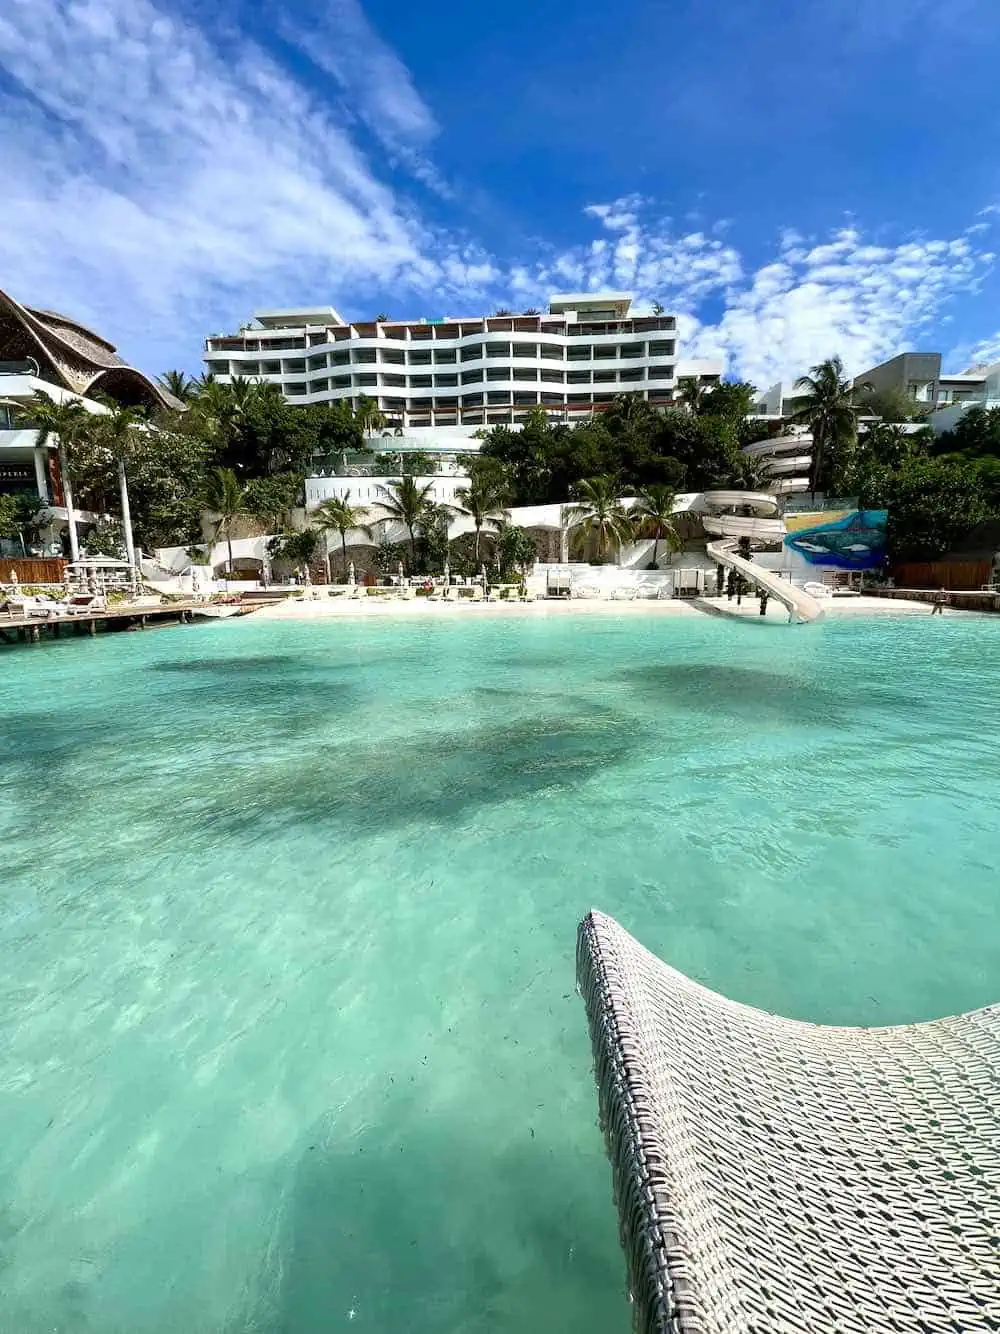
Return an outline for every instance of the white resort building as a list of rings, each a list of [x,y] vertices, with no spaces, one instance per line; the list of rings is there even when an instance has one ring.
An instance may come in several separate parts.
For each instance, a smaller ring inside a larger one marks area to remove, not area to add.
[[[553,295],[547,313],[527,312],[411,321],[345,322],[332,307],[260,312],[235,335],[208,337],[204,354],[205,367],[224,383],[236,375],[276,383],[291,402],[310,403],[371,398],[395,429],[465,426],[474,429],[515,422],[529,409],[539,405],[559,420],[576,420],[607,407],[618,393],[636,394],[655,405],[669,405],[679,379],[695,375],[708,385],[721,379],[722,363],[680,361],[675,316],[631,314],[632,295],[616,292]]]

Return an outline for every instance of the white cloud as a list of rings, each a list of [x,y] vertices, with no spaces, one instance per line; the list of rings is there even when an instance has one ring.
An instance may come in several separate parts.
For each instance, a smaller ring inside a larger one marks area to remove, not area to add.
[[[359,117],[388,151],[392,159],[438,193],[446,196],[451,193],[423,150],[439,132],[436,120],[416,89],[407,68],[373,28],[357,0],[317,0],[296,7],[294,20],[288,12],[280,14],[277,27],[281,35],[335,80],[346,97],[348,110]]]
[[[0,11],[0,62],[26,93],[0,96],[4,130],[4,225],[0,232],[0,267],[17,297],[66,309],[121,342],[124,352],[139,346],[151,371],[180,361],[193,369],[203,333],[231,326],[254,306],[315,302],[378,286],[445,295],[482,283],[491,271],[473,247],[433,233],[378,179],[347,133],[290,77],[249,42],[238,42],[221,55],[195,27],[163,12],[152,0],[10,0]],[[399,102],[394,111],[396,131],[430,132],[417,107],[405,112]]]
[[[952,349],[947,357],[946,366],[949,370],[966,369],[974,366],[991,365],[1000,362],[1000,329],[991,336],[972,345],[962,344]]]
[[[798,376],[808,366],[835,353],[841,355],[849,372],[855,373],[899,351],[929,327],[950,299],[961,292],[975,292],[995,258],[965,234],[951,239],[910,241],[894,246],[867,244],[856,228],[844,228],[820,244],[809,246],[801,237],[784,235],[777,259],[758,268],[747,285],[730,287],[726,293],[726,310],[718,323],[693,330],[692,355],[723,355],[732,370],[763,387],[778,379]]]
[[[398,59],[372,31],[355,0],[338,0],[321,26],[315,57],[349,97],[346,121],[252,43],[236,37],[220,52],[196,26],[160,9],[163,0],[8,0],[0,10],[0,62],[14,82],[0,97],[4,128],[4,225],[0,232],[0,269],[16,296],[35,304],[62,308],[105,332],[154,373],[173,363],[195,370],[204,333],[232,328],[255,308],[327,301],[386,305],[397,315],[476,312],[498,305],[541,306],[552,291],[612,288],[634,292],[639,310],[658,300],[679,317],[682,355],[722,355],[730,371],[765,385],[836,351],[854,371],[901,349],[944,315],[954,295],[974,291],[992,262],[979,220],[960,236],[874,243],[853,226],[816,239],[790,227],[779,235],[773,256],[749,267],[726,226],[708,221],[678,229],[639,193],[589,205],[583,212],[590,233],[563,250],[538,239],[514,244],[503,259],[466,236],[434,227],[380,177],[354,135],[361,116],[388,153],[432,187],[439,184],[425,153],[438,128]]]
[[[740,256],[733,246],[701,231],[674,234],[669,220],[646,215],[651,213],[649,202],[635,194],[607,203],[587,205],[583,215],[596,219],[604,232],[611,234],[555,253],[545,253],[530,272],[522,266],[517,290],[540,299],[557,290],[621,289],[635,293],[641,305],[657,299],[672,310],[680,300],[685,307],[738,280],[741,274]]]

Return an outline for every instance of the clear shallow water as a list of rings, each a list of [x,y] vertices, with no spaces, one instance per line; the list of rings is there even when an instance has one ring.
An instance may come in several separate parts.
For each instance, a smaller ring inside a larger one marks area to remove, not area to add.
[[[901,1022],[987,1003],[999,995],[1000,621],[922,618],[786,627],[629,617],[453,622],[330,624],[233,623],[48,645],[0,654],[0,1330],[26,1334],[327,1334],[328,1330],[625,1333],[629,1325],[609,1175],[598,1130],[582,1006],[573,990],[574,926],[592,904],[612,912],[660,955],[729,995],[789,1014],[832,1022]]]

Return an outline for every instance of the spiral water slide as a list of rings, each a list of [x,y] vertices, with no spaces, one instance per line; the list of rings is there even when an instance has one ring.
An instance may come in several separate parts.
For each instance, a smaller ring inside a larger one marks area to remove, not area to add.
[[[780,436],[751,443],[742,448],[743,457],[760,459],[767,482],[774,494],[781,496],[800,494],[808,491],[812,456],[812,436],[810,432],[798,428]]]
[[[818,619],[824,614],[821,604],[803,589],[737,554],[738,543],[742,538],[759,545],[780,545],[786,532],[776,496],[768,493],[732,490],[704,492],[701,498],[702,524],[710,540],[705,550],[710,559],[732,570],[782,604],[788,612],[790,623],[807,623]]]

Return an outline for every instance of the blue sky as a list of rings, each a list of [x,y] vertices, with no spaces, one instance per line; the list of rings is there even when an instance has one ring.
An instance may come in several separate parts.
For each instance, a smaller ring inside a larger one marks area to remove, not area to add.
[[[615,7],[602,0],[507,0],[499,8],[458,0],[271,0],[6,0],[0,8],[0,108],[4,217],[0,235],[0,285],[27,303],[58,307],[94,325],[146,370],[199,369],[202,336],[236,328],[254,309],[330,302],[349,317],[471,314],[501,305],[541,306],[552,291],[613,285],[679,313],[686,353],[724,356],[729,371],[765,385],[838,351],[852,371],[908,347],[943,350],[949,368],[1000,356],[1000,7],[985,0],[646,0]]]

